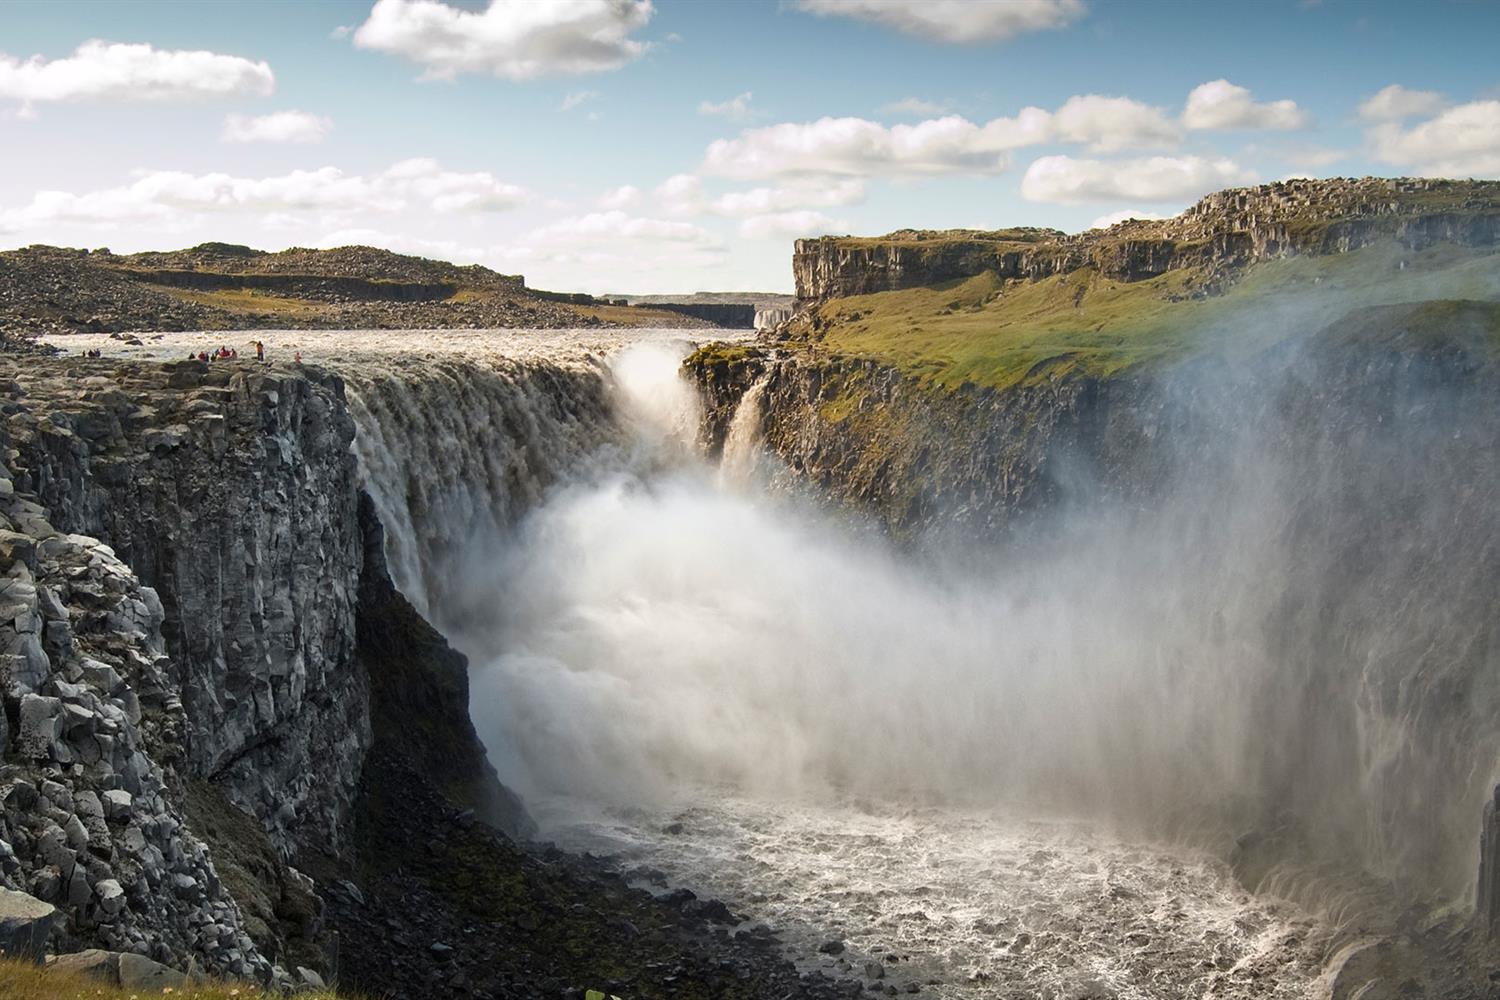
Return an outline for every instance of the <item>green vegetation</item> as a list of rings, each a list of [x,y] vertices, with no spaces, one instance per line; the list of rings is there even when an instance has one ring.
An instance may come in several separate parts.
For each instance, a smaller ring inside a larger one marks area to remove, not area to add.
[[[0,996],[10,1000],[145,1000],[149,997],[169,997],[178,1000],[280,1000],[281,993],[263,993],[259,988],[243,983],[221,982],[151,990],[113,986],[86,974],[61,971],[0,956]],[[351,994],[328,991],[298,993],[306,1000],[351,1000]]]
[[[1035,282],[1002,282],[993,272],[943,285],[835,299],[819,307],[814,323],[823,330],[822,347],[836,355],[873,359],[942,386],[972,385],[999,388],[1043,382],[1068,373],[1108,376],[1128,370],[1167,363],[1207,351],[1254,352],[1294,335],[1321,329],[1358,307],[1442,299],[1496,301],[1500,293],[1495,277],[1500,255],[1443,245],[1416,253],[1385,246],[1339,255],[1295,257],[1257,264],[1223,294],[1208,295],[1203,277],[1194,270],[1177,270],[1138,283],[1105,279],[1089,268]]]

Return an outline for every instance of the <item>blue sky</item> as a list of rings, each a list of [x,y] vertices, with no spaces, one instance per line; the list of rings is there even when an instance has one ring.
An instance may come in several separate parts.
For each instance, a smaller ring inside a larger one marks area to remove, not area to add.
[[[257,2],[8,2],[0,11],[0,247],[42,242],[130,251],[220,239],[267,248],[363,242],[525,273],[534,286],[595,291],[789,290],[791,240],[800,235],[946,227],[1054,226],[1074,232],[1121,214],[1172,215],[1209,190],[1300,175],[1500,175],[1500,2],[1109,3],[1098,0],[741,0],[576,0]]]

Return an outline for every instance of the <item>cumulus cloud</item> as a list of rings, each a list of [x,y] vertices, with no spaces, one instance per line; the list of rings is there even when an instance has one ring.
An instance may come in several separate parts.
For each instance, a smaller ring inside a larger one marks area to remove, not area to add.
[[[1182,117],[1183,123],[1188,129],[1203,130],[1297,129],[1307,125],[1311,119],[1290,99],[1257,103],[1249,90],[1223,79],[1201,84],[1190,92]]]
[[[1443,95],[1434,91],[1411,90],[1397,84],[1392,84],[1382,89],[1361,103],[1358,109],[1360,117],[1368,121],[1397,121],[1419,116],[1434,114],[1441,110],[1447,102]]]
[[[1393,122],[1375,126],[1368,133],[1376,158],[1424,176],[1500,178],[1500,100],[1480,100],[1450,108],[1435,117],[1408,128]]]
[[[724,194],[710,202],[707,209],[715,214],[731,217],[772,217],[794,215],[800,210],[851,205],[862,201],[865,196],[865,185],[860,179],[846,179],[835,182],[812,184],[796,183],[774,187],[762,187]]]
[[[597,201],[599,207],[608,210],[623,209],[632,207],[640,203],[642,199],[642,192],[638,187],[631,185],[623,185],[605,192]]]
[[[260,116],[248,116],[232,113],[226,117],[221,136],[222,141],[234,143],[319,143],[333,127],[331,119],[296,110],[287,110]]]
[[[982,127],[954,115],[913,124],[884,125],[860,118],[824,118],[808,123],[786,123],[745,131],[736,139],[714,141],[705,152],[704,169],[709,174],[738,179],[817,174],[856,176],[879,174],[912,176],[952,173],[997,174],[1008,165],[1007,151],[1039,140],[1036,134],[1045,132],[1051,117],[1039,109],[1028,109],[1015,119],[998,119]]]
[[[1028,168],[1021,186],[1023,197],[1031,201],[1073,204],[1084,202],[1135,200],[1151,202],[1187,201],[1217,189],[1250,182],[1255,178],[1253,173],[1224,158],[1210,159],[1196,156],[1166,157],[1105,161],[1057,155],[1040,158]]]
[[[748,91],[727,100],[720,102],[701,101],[697,112],[701,115],[722,117],[734,121],[741,122],[749,120],[753,115],[750,105],[754,94]]]
[[[40,191],[23,207],[0,211],[0,223],[13,229],[62,223],[93,225],[133,221],[172,223],[211,213],[316,213],[327,216],[396,212],[411,208],[443,212],[493,212],[515,208],[529,199],[523,188],[501,182],[488,172],[452,172],[430,159],[413,159],[399,162],[383,172],[369,175],[347,174],[332,166],[252,179],[223,173],[193,174],[177,171],[143,171],[129,184],[90,192]]]
[[[0,97],[17,100],[28,106],[35,103],[97,99],[154,101],[210,97],[271,95],[276,83],[268,63],[201,50],[161,50],[149,44],[128,44],[91,40],[80,45],[70,56],[49,61],[38,55],[25,60],[0,53]]]
[[[1052,117],[1052,130],[1057,140],[1087,144],[1090,150],[1098,152],[1114,152],[1125,148],[1171,145],[1179,140],[1179,130],[1163,110],[1125,97],[1085,95],[1070,98]]]
[[[401,56],[424,67],[424,79],[452,79],[463,73],[487,74],[517,81],[546,76],[593,73],[617,69],[640,57],[649,45],[630,36],[648,23],[654,11],[651,0],[492,0],[481,10],[470,10],[437,0],[377,0],[367,19],[352,33],[355,46]]]
[[[827,234],[834,231],[847,231],[847,223],[829,217],[820,212],[809,210],[801,210],[752,216],[743,220],[738,228],[739,236],[748,239],[789,239]]]
[[[653,192],[654,198],[663,211],[674,216],[696,215],[704,211],[706,202],[701,178],[693,174],[682,173],[670,177],[658,185]]]
[[[741,179],[799,175],[908,176],[954,173],[991,174],[1007,168],[1009,151],[1048,142],[1081,143],[1096,152],[1112,152],[1130,148],[1169,146],[1180,141],[1180,129],[1164,110],[1125,97],[1083,95],[1072,97],[1055,112],[1026,106],[1014,117],[999,117],[981,125],[956,115],[888,126],[861,118],[825,118],[809,123],[784,123],[742,132],[737,138],[715,141],[706,151],[704,169],[708,174]]]
[[[1122,209],[1099,217],[1093,220],[1087,228],[1092,229],[1107,229],[1119,223],[1131,220],[1160,220],[1170,217],[1161,213],[1137,209]]]
[[[955,44],[974,44],[1001,41],[1024,33],[1065,27],[1082,17],[1087,10],[1082,0],[941,0],[796,0],[795,6],[803,11],[823,16],[840,16],[861,20],[940,42]]]

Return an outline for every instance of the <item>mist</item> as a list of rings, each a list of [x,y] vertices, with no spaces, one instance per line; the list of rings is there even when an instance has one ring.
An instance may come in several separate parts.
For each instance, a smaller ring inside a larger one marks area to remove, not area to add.
[[[1132,476],[1101,472],[1098,453],[1075,440],[1058,442],[1062,496],[1003,543],[950,537],[897,546],[860,518],[824,506],[758,445],[763,386],[745,396],[722,461],[705,461],[696,445],[697,395],[679,369],[688,345],[647,344],[615,353],[603,374],[610,421],[560,419],[536,432],[567,434],[569,467],[545,488],[527,479],[535,503],[513,523],[489,527],[461,560],[412,548],[443,598],[424,603],[471,661],[472,713],[501,777],[530,801],[558,797],[623,806],[734,794],[775,802],[868,801],[1084,818],[1127,836],[1196,844],[1227,858],[1248,840],[1271,847],[1257,878],[1287,862],[1317,866],[1440,903],[1467,900],[1473,886],[1480,807],[1496,777],[1497,631],[1483,595],[1494,593],[1496,560],[1493,386],[1464,358],[1379,349],[1356,357],[1307,338],[1247,363],[1188,365],[1100,404],[1134,415]],[[459,527],[422,528],[416,530],[448,539]]]

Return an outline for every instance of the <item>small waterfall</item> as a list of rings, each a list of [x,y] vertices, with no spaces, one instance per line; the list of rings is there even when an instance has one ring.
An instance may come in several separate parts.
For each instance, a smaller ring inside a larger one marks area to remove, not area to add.
[[[720,474],[725,483],[745,483],[752,480],[762,454],[761,440],[764,411],[764,399],[770,376],[762,376],[744,394],[736,406],[725,436],[720,465]]]

